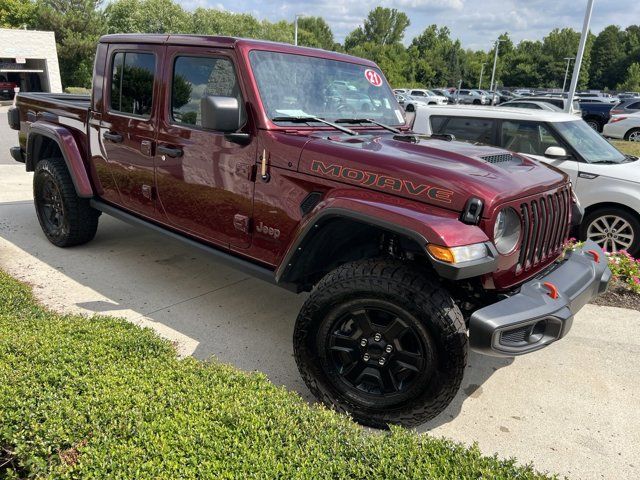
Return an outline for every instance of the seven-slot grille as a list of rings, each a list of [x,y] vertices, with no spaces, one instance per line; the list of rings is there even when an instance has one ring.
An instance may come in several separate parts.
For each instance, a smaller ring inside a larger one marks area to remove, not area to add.
[[[550,256],[560,252],[568,234],[572,199],[569,187],[564,187],[551,194],[545,194],[520,206],[523,231],[521,247],[516,273],[529,270],[544,261]]]

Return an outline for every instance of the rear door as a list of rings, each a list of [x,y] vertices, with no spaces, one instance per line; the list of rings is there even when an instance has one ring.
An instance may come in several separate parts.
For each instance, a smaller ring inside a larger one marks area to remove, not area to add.
[[[153,218],[156,212],[153,195],[154,175],[154,145],[158,111],[156,99],[158,99],[164,46],[158,45],[109,45],[105,84],[106,98],[101,118],[99,140],[106,162],[106,171],[97,171],[101,184],[108,185],[115,184],[119,197],[119,202],[125,207],[137,213]]]
[[[253,135],[248,144],[240,144],[229,141],[223,132],[208,130],[201,126],[201,100],[208,95],[236,97],[242,107],[242,116],[246,122],[242,87],[232,50],[177,46],[167,46],[165,78],[169,79],[162,96],[162,113],[159,123],[157,142],[158,159],[156,174],[157,189],[160,207],[170,223],[180,230],[222,246],[248,247],[251,243],[250,224],[253,208],[254,181],[253,176],[257,148]]]

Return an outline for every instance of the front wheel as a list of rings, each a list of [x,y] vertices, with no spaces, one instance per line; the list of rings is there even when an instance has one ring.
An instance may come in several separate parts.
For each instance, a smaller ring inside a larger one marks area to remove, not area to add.
[[[640,128],[636,128],[629,131],[625,136],[625,140],[633,142],[640,142]]]
[[[600,124],[601,123],[596,120],[592,119],[587,119],[586,122],[588,126],[597,132],[601,132],[602,130],[602,128]]]
[[[349,413],[360,424],[386,429],[389,424],[415,426],[435,417],[447,407],[457,393],[462,380],[467,358],[467,336],[463,316],[449,294],[436,282],[426,277],[414,267],[397,261],[376,259],[345,264],[324,277],[314,289],[299,314],[294,333],[294,351],[297,364],[305,383],[317,398],[337,410]]]
[[[603,250],[614,253],[623,250],[628,251],[631,255],[636,256],[640,251],[640,222],[638,217],[627,211],[619,208],[611,207],[600,208],[591,212],[584,218],[581,229],[581,238],[591,240],[598,244]]]
[[[34,200],[37,216],[42,229],[49,241],[58,247],[67,247],[85,243],[94,238],[97,229],[100,212],[90,207],[88,199],[78,197],[70,175],[64,162],[61,158],[42,159],[36,166],[33,179]]]

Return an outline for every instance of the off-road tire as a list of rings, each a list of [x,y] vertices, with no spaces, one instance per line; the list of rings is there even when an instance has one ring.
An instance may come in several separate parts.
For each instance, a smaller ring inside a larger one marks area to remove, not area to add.
[[[34,202],[39,222],[43,231],[50,242],[59,247],[68,247],[83,244],[93,239],[97,231],[98,219],[101,213],[90,206],[89,199],[78,197],[73,182],[63,159],[59,158],[50,158],[39,161],[35,168],[33,180]],[[48,215],[52,210],[50,191],[53,191],[53,200],[59,215]],[[55,216],[55,220],[50,220]]]
[[[392,259],[370,259],[343,265],[326,275],[315,287],[300,311],[294,331],[294,356],[303,379],[310,390],[318,399],[335,410],[350,414],[356,421],[364,425],[379,428],[387,428],[391,423],[410,427],[418,425],[437,416],[448,406],[458,392],[463,376],[467,359],[468,340],[463,315],[449,294],[436,279],[429,278],[414,266]],[[381,397],[381,403],[374,403],[364,395],[361,401],[354,400],[354,394],[347,395],[337,387],[340,376],[327,367],[326,354],[321,353],[324,335],[331,335],[335,312],[351,302],[375,302],[394,307],[408,314],[407,321],[424,342],[430,346],[429,364],[423,367],[430,374],[417,382],[406,395],[394,403],[382,406],[386,398]]]

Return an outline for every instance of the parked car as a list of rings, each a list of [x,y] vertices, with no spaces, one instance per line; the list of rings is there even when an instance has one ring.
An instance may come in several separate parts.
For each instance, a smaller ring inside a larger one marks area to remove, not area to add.
[[[436,95],[433,91],[426,89],[411,89],[408,93],[411,97],[418,98],[422,98],[430,105],[446,105],[448,102],[448,98],[440,95]]]
[[[553,104],[547,102],[537,101],[525,99],[520,99],[516,100],[512,100],[504,103],[499,104],[500,107],[511,108],[521,108],[535,110],[542,110],[549,111],[562,112],[562,110]]]
[[[558,168],[569,175],[585,214],[578,233],[582,239],[592,240],[608,251],[628,250],[632,255],[640,254],[640,162],[637,158],[623,154],[580,119],[571,114],[533,110],[502,108],[469,108],[453,107],[434,107],[417,111],[413,129],[422,134],[450,134],[461,140],[492,145],[526,155]]]
[[[429,105],[428,100],[424,97],[413,97],[409,95],[396,94],[396,98],[398,102],[403,108],[406,112],[415,112],[418,107],[425,107]]]
[[[519,97],[506,90],[497,90],[493,92],[490,92],[498,95],[498,102],[499,104],[516,99]]]
[[[348,412],[362,424],[386,428],[390,424],[416,425],[441,413],[456,396],[465,372],[468,348],[491,355],[512,356],[536,351],[567,335],[577,311],[606,288],[611,275],[601,249],[592,242],[562,257],[571,222],[581,217],[567,175],[504,149],[418,136],[411,132],[387,82],[375,62],[334,52],[255,40],[205,36],[116,34],[100,38],[95,57],[92,96],[22,93],[7,115],[11,128],[20,130],[19,143],[10,154],[33,172],[34,205],[45,238],[58,247],[72,247],[92,240],[102,212],[186,243],[263,280],[297,292],[310,292],[296,321],[293,336],[295,360],[310,391],[334,409]],[[371,97],[376,111],[347,117],[322,95],[327,91],[333,96],[340,81]],[[537,219],[532,231],[529,211],[540,204],[553,205],[555,215]],[[545,242],[531,242],[532,234]]]
[[[395,94],[407,94],[408,90],[409,89],[399,88],[398,89],[394,89],[393,92]]]
[[[587,92],[589,93],[577,93],[575,94],[581,101],[586,100],[602,102],[607,103],[616,103],[620,100],[616,97],[613,97],[612,95],[604,93],[593,93]]]
[[[617,139],[622,139],[634,142],[640,142],[640,112],[627,115],[613,115],[608,123],[604,126],[603,133],[605,137]]]
[[[456,99],[456,103],[462,104],[485,105],[490,103],[490,99],[486,96],[482,94],[475,90],[466,89],[462,89],[456,91],[454,95]]]
[[[6,77],[0,75],[0,99],[7,100],[12,100],[14,97],[15,91],[14,89],[18,86],[15,83],[7,81]]]
[[[474,91],[478,92],[481,95],[485,96],[487,100],[489,105],[497,105],[499,102],[499,95],[493,92],[486,91],[486,90],[477,89]]]
[[[525,99],[529,101],[545,102],[551,104],[564,111],[567,100],[567,98],[563,98],[558,96],[529,96]],[[576,115],[581,116],[581,110],[579,101],[576,97],[573,102],[573,111]]]
[[[446,98],[449,104],[453,104],[457,102],[454,95],[447,89],[432,89],[432,90],[435,94]]]
[[[614,105],[611,110],[611,115],[633,114],[640,112],[640,98],[634,98],[622,101]]]
[[[640,99],[640,92],[625,92],[619,94],[618,97],[620,101],[624,100],[633,99]]]
[[[591,102],[586,99],[582,99],[579,101],[582,117],[589,126],[598,132],[602,132],[604,127],[609,121],[611,117],[611,112],[613,104],[606,102]]]

